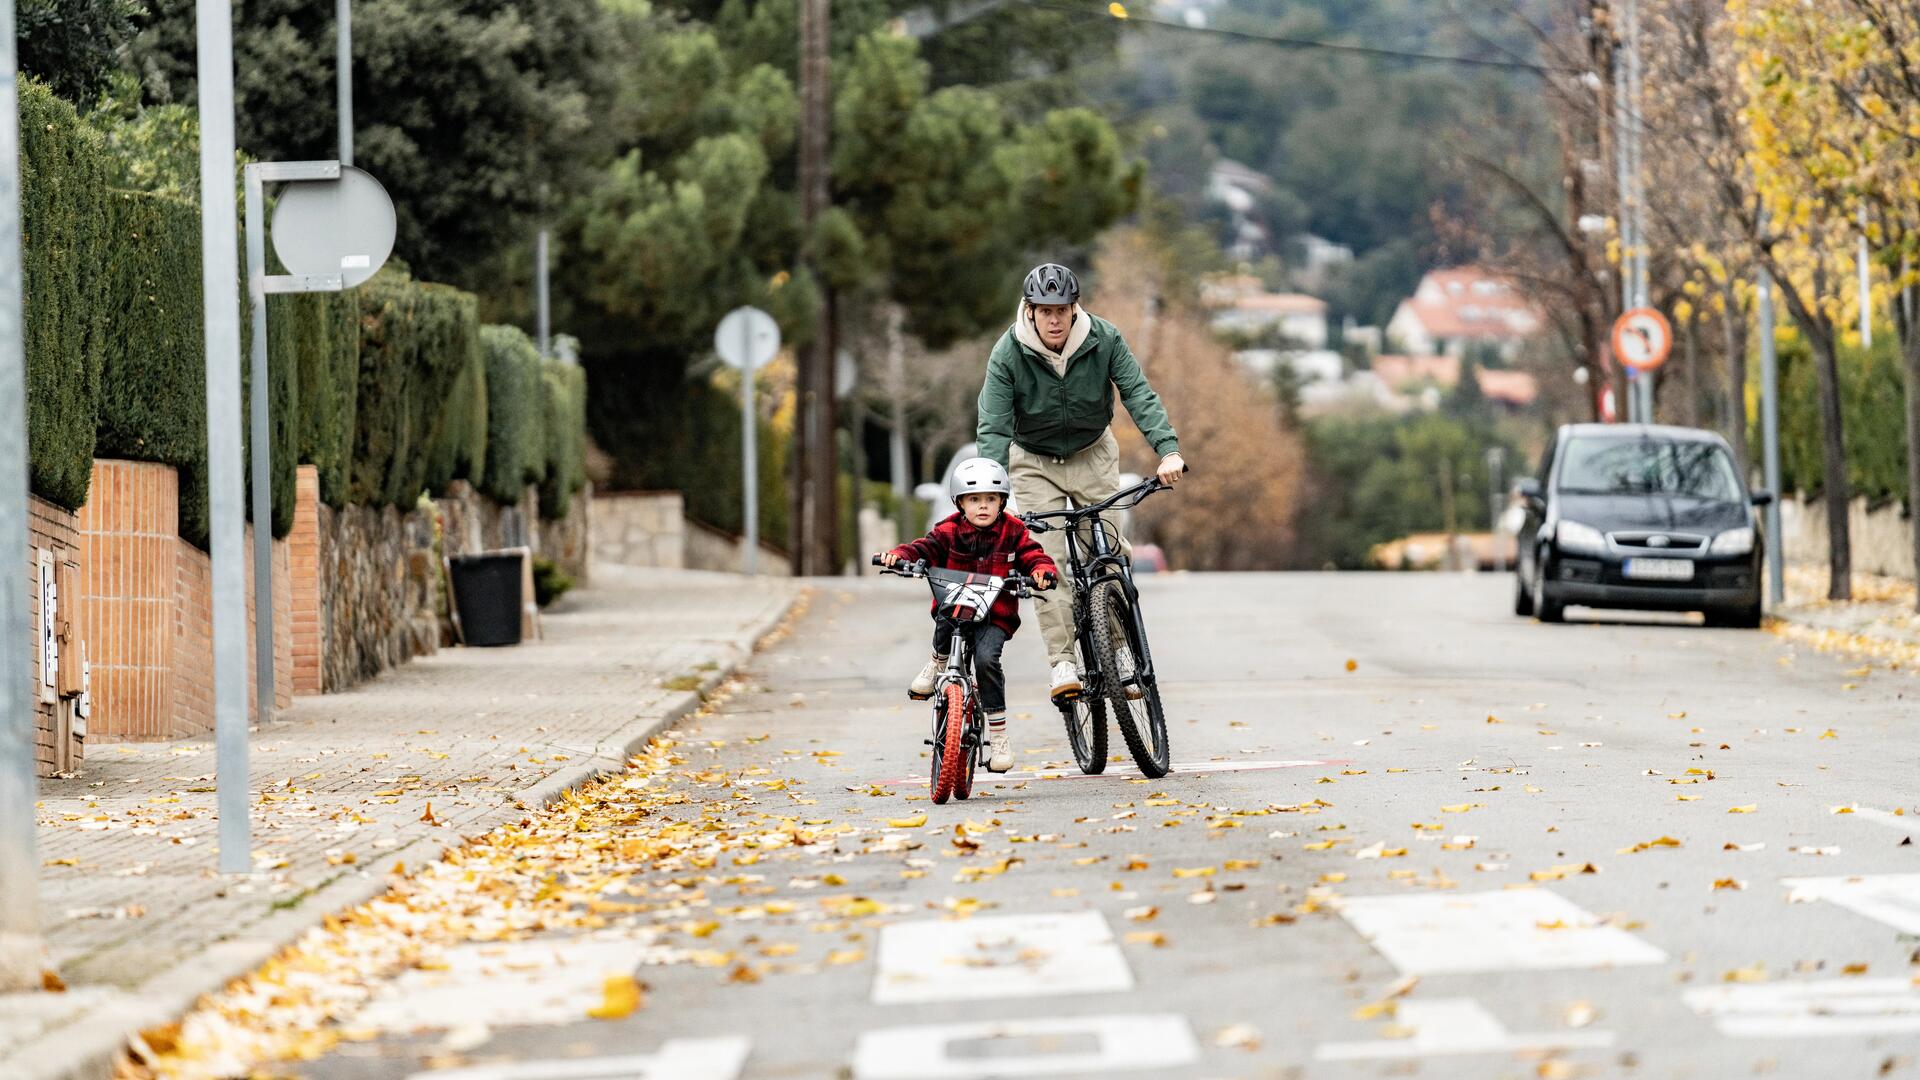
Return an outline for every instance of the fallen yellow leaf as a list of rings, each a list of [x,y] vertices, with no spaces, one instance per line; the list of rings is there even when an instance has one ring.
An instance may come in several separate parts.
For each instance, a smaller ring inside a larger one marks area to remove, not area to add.
[[[629,972],[607,975],[603,983],[603,999],[600,1004],[589,1009],[588,1016],[595,1019],[608,1020],[620,1019],[630,1015],[642,1005],[642,988]]]
[[[908,817],[888,819],[889,826],[896,828],[917,828],[925,825],[928,819],[926,812]]]

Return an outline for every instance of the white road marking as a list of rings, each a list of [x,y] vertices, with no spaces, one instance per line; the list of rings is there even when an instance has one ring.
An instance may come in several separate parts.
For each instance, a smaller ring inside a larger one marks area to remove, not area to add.
[[[1130,969],[1103,916],[1098,911],[905,922],[882,927],[872,999],[876,1004],[1009,998],[1127,990],[1133,986]]]
[[[1069,1074],[1107,1075],[1124,1071],[1176,1068],[1197,1061],[1200,1051],[1186,1018],[1172,1014],[1124,1015],[896,1027],[866,1032],[859,1037],[852,1068],[855,1080],[968,1080],[979,1077],[1018,1077]]]
[[[1824,900],[1911,934],[1920,934],[1920,874],[1867,875],[1785,879],[1781,882],[1791,890],[1789,897],[1794,902]]]
[[[666,1041],[655,1054],[524,1062],[428,1071],[414,1074],[409,1080],[735,1080],[740,1075],[750,1050],[750,1041],[742,1036],[705,1039],[674,1039]]]
[[[1472,998],[1399,1002],[1394,1022],[1414,1032],[1406,1038],[1321,1044],[1315,1051],[1315,1060],[1404,1059],[1437,1054],[1462,1054],[1604,1048],[1613,1045],[1614,1034],[1602,1031],[1509,1033],[1494,1016]]]
[[[1706,987],[1686,990],[1682,998],[1696,1013],[1713,1018],[1719,1031],[1727,1036],[1766,1038],[1810,1036],[1840,1036],[1920,1031],[1920,993],[1907,978],[1847,978],[1828,981]]]
[[[1901,830],[1913,834],[1920,834],[1920,818],[1912,815],[1896,815],[1887,811],[1864,807],[1855,807],[1853,811],[1854,816]]]
[[[1473,973],[1518,970],[1589,968],[1663,963],[1667,956],[1659,949],[1618,928],[1601,924],[1593,915],[1550,890],[1532,889],[1477,893],[1364,897],[1343,899],[1339,911],[1350,924],[1404,974]]]
[[[578,1022],[587,1018],[587,1010],[602,1003],[607,975],[633,972],[650,953],[667,951],[632,939],[570,938],[464,945],[449,949],[442,955],[446,970],[409,970],[382,987],[351,1023],[394,1033],[473,1026],[540,1025]]]
[[[1264,771],[1279,769],[1316,767],[1352,764],[1351,759],[1287,759],[1256,761],[1213,761],[1172,764],[1169,770],[1175,774],[1200,774],[1222,772]],[[1102,774],[1088,775],[1070,765],[1062,769],[1046,769],[1013,772],[982,778],[994,783],[1029,780],[1097,780],[1140,775],[1138,768],[1130,764],[1110,763]],[[879,781],[880,786],[927,786],[929,778],[924,775]]]

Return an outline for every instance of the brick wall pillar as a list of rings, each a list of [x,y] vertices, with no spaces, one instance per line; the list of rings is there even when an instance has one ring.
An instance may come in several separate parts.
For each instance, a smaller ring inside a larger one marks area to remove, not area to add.
[[[324,690],[323,653],[325,637],[320,582],[320,511],[317,468],[310,464],[298,467],[294,526],[286,541],[289,585],[290,691],[301,694],[318,694]]]
[[[88,736],[97,742],[167,738],[172,734],[173,608],[175,597],[175,547],[178,543],[178,479],[173,467],[151,463],[100,459],[94,462],[89,501],[76,515],[86,554],[82,565],[93,707]]]
[[[59,745],[60,710],[72,708],[69,702],[51,700],[43,685],[41,658],[40,550],[50,551],[54,568],[67,561],[82,563],[82,539],[74,513],[35,497],[30,499],[29,518],[30,547],[26,559],[33,600],[30,606],[31,635],[27,641],[10,643],[10,647],[31,649],[31,671],[37,736],[36,753],[37,774],[49,777],[65,762],[78,762],[82,751],[78,740],[69,738],[64,746]],[[83,639],[86,633],[85,603],[83,597],[67,597],[61,602],[80,606],[76,621]],[[61,657],[63,662],[79,663],[78,645]]]

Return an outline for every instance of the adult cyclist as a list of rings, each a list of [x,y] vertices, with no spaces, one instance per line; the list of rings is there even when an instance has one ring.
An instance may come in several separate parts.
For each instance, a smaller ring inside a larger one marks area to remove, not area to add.
[[[1177,484],[1186,470],[1168,414],[1119,331],[1110,323],[1083,310],[1078,279],[1067,267],[1047,262],[1027,274],[1015,320],[992,349],[978,406],[977,441],[980,454],[1006,467],[1022,513],[1038,513],[1101,501],[1119,489],[1118,447],[1110,428],[1115,390],[1149,445],[1161,458],[1156,475],[1168,486]],[[1051,664],[1051,696],[1057,701],[1080,694],[1082,687],[1075,661],[1071,603],[1055,602],[1038,605],[1038,619]],[[1050,530],[1039,537],[1042,548],[1058,565],[1066,566],[1065,533]],[[1130,658],[1121,656],[1117,676],[1124,682]]]

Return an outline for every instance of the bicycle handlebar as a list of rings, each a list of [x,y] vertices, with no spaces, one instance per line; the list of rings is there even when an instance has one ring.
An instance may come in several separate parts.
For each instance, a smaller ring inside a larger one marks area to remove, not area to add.
[[[881,568],[882,574],[912,578],[926,578],[929,567],[925,559],[897,563],[889,568],[878,554],[871,556],[871,564]],[[1032,576],[1016,573],[1005,575],[1005,579],[1013,585],[1015,596],[1024,599],[1041,599],[1035,593],[1052,590],[1057,584],[1057,577],[1044,588]]]
[[[1124,508],[1131,509],[1155,492],[1167,489],[1171,486],[1160,481],[1157,476],[1150,476],[1139,483],[1123,489],[1106,499],[1090,506],[1023,515],[1023,519],[1030,531],[1045,532],[1058,527],[1047,524],[1046,519],[1059,518],[1071,523],[1103,513],[1114,508],[1122,499],[1133,498]],[[1183,474],[1191,469],[1183,464]]]

